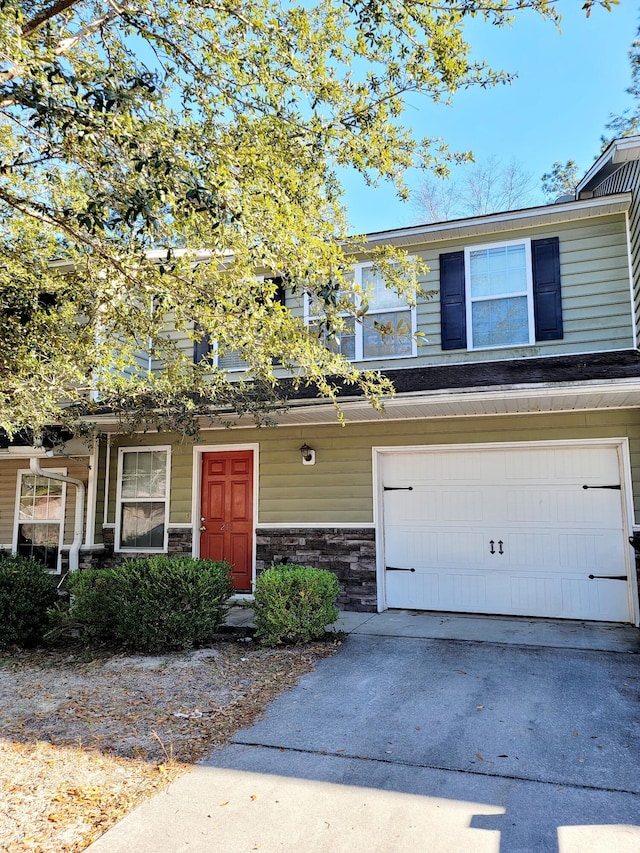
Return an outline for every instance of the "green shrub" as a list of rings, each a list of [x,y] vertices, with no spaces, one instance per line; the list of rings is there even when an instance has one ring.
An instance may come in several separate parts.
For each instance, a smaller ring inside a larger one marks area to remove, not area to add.
[[[339,616],[334,602],[340,593],[339,583],[335,575],[328,571],[315,568],[290,564],[268,568],[256,580],[254,601],[251,605],[255,613],[256,639],[264,644],[271,645],[306,642],[323,637],[327,625],[332,624]]]
[[[56,580],[41,564],[32,559],[0,552],[0,646],[16,645],[29,647],[39,643],[48,627],[48,610],[57,601]]]
[[[155,652],[189,648],[209,641],[211,636],[224,622],[228,609],[227,601],[232,591],[229,563],[180,557],[156,556],[144,559],[127,560],[112,569],[81,571],[70,578],[71,605],[70,618],[80,625],[85,638],[100,641],[132,651]]]

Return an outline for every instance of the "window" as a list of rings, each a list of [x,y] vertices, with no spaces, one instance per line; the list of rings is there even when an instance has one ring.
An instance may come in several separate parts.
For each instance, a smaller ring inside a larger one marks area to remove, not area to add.
[[[217,342],[212,334],[204,334],[201,340],[194,342],[193,360],[196,365],[207,357],[219,368],[229,371],[246,371],[249,366],[238,351],[227,351],[221,356],[218,352]],[[258,280],[269,281],[275,283],[275,289],[272,300],[284,306],[286,294],[286,283],[284,278],[280,277],[267,278],[258,276]]]
[[[440,255],[440,289],[442,349],[483,349],[530,345],[537,341],[561,339],[563,335],[558,237],[538,240],[523,240],[475,246],[459,251]]]
[[[64,534],[64,518],[66,487],[64,482],[38,476],[28,471],[19,471],[18,475],[17,496],[17,507],[15,515],[14,543],[13,550],[20,555],[33,558],[54,572],[60,572],[60,563],[59,556]],[[67,472],[54,469],[59,473]]]
[[[470,349],[533,344],[532,288],[530,252],[530,241],[465,249],[465,276],[469,283],[467,305],[467,327],[469,331],[468,345]]]
[[[356,305],[363,297],[368,302],[369,309],[361,322],[355,322],[355,318],[345,316],[345,327],[330,338],[323,334],[323,342],[328,348],[340,353],[352,361],[373,360],[416,356],[415,329],[415,307],[408,305],[405,295],[399,295],[392,289],[387,288],[383,276],[370,264],[357,264],[354,269],[354,283],[362,288],[362,297],[356,297]],[[322,309],[306,296],[306,321],[310,328],[318,327]],[[388,329],[383,335],[381,327]]]
[[[116,551],[165,551],[167,530],[169,502],[168,496],[170,447],[120,448],[118,458],[116,525]]]

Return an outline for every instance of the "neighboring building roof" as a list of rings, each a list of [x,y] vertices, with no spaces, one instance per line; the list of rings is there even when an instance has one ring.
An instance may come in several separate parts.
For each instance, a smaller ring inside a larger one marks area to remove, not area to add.
[[[386,244],[401,246],[415,245],[459,237],[466,238],[475,234],[501,233],[510,230],[555,224],[598,216],[625,212],[629,208],[631,201],[631,193],[626,192],[601,197],[559,202],[552,204],[467,218],[387,230],[366,235],[368,243],[377,245]]]
[[[580,198],[581,194],[591,192],[615,171],[627,162],[640,159],[640,135],[616,139],[610,144],[589,170],[576,188],[576,197]]]

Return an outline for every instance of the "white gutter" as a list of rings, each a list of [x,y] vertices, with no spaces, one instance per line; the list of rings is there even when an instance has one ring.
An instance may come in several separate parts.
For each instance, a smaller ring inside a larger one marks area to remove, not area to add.
[[[38,476],[66,483],[75,486],[76,490],[76,499],[74,525],[74,535],[72,544],[69,551],[69,570],[73,572],[77,571],[79,567],[79,555],[83,534],[83,519],[85,499],[85,485],[81,480],[56,472],[40,468],[40,460],[36,457],[30,457],[30,470]]]

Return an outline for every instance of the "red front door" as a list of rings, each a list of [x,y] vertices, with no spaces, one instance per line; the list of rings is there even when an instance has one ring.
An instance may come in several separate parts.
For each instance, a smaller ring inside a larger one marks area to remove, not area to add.
[[[253,452],[240,450],[204,453],[202,461],[200,557],[214,560],[225,560],[232,565],[234,586],[238,590],[250,590],[252,578],[253,532]]]

